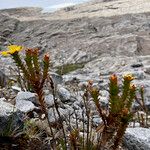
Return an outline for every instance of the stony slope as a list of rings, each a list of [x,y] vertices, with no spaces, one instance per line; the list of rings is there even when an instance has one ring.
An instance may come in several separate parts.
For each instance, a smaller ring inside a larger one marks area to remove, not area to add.
[[[149,67],[149,61],[148,61],[150,53],[149,46],[150,48],[150,12],[149,8],[150,2],[147,0],[136,0],[132,1],[128,0],[124,0],[106,1],[98,0],[87,3],[69,7],[60,10],[53,13],[42,13],[40,8],[26,8],[2,10],[0,12],[0,41],[1,45],[8,45],[9,42],[22,45],[29,47],[37,47],[41,48],[41,54],[48,51],[51,55],[54,66],[62,65],[62,63],[70,63],[89,62],[82,71],[76,72],[74,74],[79,74],[83,72],[98,74],[106,70],[106,72],[117,72],[131,70],[131,63],[144,63],[148,69]],[[123,68],[120,70],[117,68]]]
[[[109,98],[108,89],[108,79],[110,74],[115,73],[121,75],[128,71],[132,73],[136,76],[135,83],[138,85],[144,85],[145,89],[145,100],[149,110],[150,110],[150,45],[150,12],[149,8],[150,4],[150,0],[96,0],[91,2],[63,9],[53,13],[42,13],[40,8],[25,8],[4,10],[0,10],[0,46],[4,47],[11,43],[14,44],[19,44],[28,47],[39,47],[41,50],[41,55],[46,52],[50,53],[53,65],[54,66],[58,66],[63,64],[78,63],[84,62],[85,64],[84,68],[83,68],[62,76],[66,83],[76,78],[80,80],[79,87],[83,83],[90,79],[94,80],[94,85],[100,87],[101,91],[101,96],[100,100],[106,104]],[[140,132],[142,137],[137,138],[134,135],[137,131],[132,132],[129,130],[126,137],[128,142],[126,146],[130,149],[143,149],[143,145],[150,147],[147,139],[149,138],[144,132],[148,133],[150,129],[138,129],[139,134]],[[11,76],[14,72],[12,62],[10,58],[4,58],[0,56],[0,80],[3,79],[10,74]],[[82,109],[80,104],[81,96],[77,96],[77,100],[66,105],[66,110],[72,109],[73,105],[79,107],[79,116]],[[62,83],[62,78],[56,75],[56,80],[60,79]],[[140,138],[142,139],[142,143],[138,142]],[[66,95],[70,95],[69,90]],[[96,116],[95,120],[100,120]],[[7,95],[11,95],[9,91]],[[146,138],[143,141],[143,136]],[[11,66],[12,70],[9,71]],[[130,140],[132,144],[129,144]],[[140,144],[145,143],[141,146]],[[64,94],[64,89],[62,93]]]

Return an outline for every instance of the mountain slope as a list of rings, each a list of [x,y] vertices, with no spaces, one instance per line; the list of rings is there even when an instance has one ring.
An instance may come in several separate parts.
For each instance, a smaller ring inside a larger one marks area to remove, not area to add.
[[[58,66],[64,64],[87,62],[89,63],[85,65],[84,70],[93,70],[92,72],[96,74],[102,72],[102,68],[97,66],[102,65],[109,72],[110,68],[113,72],[117,72],[118,64],[121,69],[121,62],[130,59],[124,64],[128,66],[122,71],[130,70],[131,63],[149,59],[150,53],[149,49],[150,45],[150,10],[148,9],[150,5],[150,1],[146,0],[136,0],[132,1],[128,0],[117,0],[115,1],[110,1],[106,2],[98,1],[94,1],[62,9],[53,13],[42,13],[40,8],[26,8],[2,10],[0,12],[0,39],[1,45],[8,45],[8,41],[15,44],[19,44],[28,47],[39,47],[41,50],[41,55],[45,52],[50,53],[53,64],[53,66]],[[144,64],[148,67],[148,61]],[[119,62],[119,58],[124,60]],[[112,69],[116,63],[115,69]],[[93,65],[98,67],[93,68]],[[115,62],[111,59],[114,58]],[[97,65],[94,63],[97,62]]]

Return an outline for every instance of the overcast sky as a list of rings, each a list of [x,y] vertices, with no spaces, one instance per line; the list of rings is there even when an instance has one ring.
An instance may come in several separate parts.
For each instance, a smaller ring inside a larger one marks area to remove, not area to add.
[[[70,5],[75,4],[86,1],[88,0],[0,0],[0,9],[11,8],[20,7],[31,6],[38,7],[42,7],[46,9],[51,9],[55,8],[53,9],[59,8],[61,7]]]

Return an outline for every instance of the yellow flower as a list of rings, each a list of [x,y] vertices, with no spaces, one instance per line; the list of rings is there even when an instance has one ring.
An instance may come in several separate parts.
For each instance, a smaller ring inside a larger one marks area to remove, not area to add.
[[[124,80],[132,81],[134,78],[132,74],[127,74],[123,76]]]
[[[8,56],[9,55],[7,51],[4,51],[0,53],[0,54],[4,56]]]
[[[8,56],[9,54],[13,54],[13,53],[21,51],[23,48],[22,46],[14,45],[10,45],[12,46],[8,46],[8,50],[6,51],[2,51],[0,54],[4,56]]]
[[[13,53],[21,51],[23,48],[22,46],[14,45],[10,45],[12,46],[8,46],[8,50],[10,54],[14,54]]]

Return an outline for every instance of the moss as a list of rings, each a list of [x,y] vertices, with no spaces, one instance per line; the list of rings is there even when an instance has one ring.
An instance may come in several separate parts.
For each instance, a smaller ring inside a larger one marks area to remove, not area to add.
[[[74,64],[66,64],[61,66],[57,66],[56,69],[58,70],[55,72],[61,75],[66,74],[70,72],[74,71],[78,69],[80,69],[84,67],[85,63],[78,63]]]

